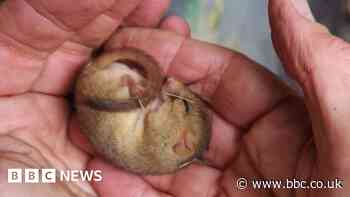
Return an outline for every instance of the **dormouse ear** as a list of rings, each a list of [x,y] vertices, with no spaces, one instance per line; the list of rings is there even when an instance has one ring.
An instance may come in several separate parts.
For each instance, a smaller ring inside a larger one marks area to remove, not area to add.
[[[138,49],[132,48],[122,48],[120,49],[116,49],[99,55],[97,50],[97,55],[86,67],[82,74],[81,79],[86,75],[90,75],[108,68],[112,65],[120,65],[114,63],[119,63],[137,72],[145,78],[145,84],[141,95],[133,95],[134,91],[129,88],[129,98],[124,99],[110,98],[106,98],[102,95],[96,96],[80,95],[76,102],[83,103],[98,111],[115,112],[122,111],[126,111],[138,108],[143,108],[146,106],[159,95],[164,81],[164,77],[158,64],[153,57]]]

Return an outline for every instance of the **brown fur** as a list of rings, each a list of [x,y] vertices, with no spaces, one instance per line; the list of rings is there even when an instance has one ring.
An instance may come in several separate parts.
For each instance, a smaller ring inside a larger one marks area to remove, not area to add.
[[[122,49],[106,55],[104,55],[86,67],[78,79],[76,89],[76,104],[78,116],[82,130],[88,137],[97,150],[101,154],[114,164],[136,173],[141,174],[161,174],[173,172],[182,167],[187,163],[201,156],[202,152],[208,147],[210,136],[210,124],[208,110],[207,112],[204,103],[187,88],[181,83],[173,79],[164,84],[160,69],[153,59],[149,61],[149,55],[142,55],[139,50]],[[111,60],[127,53],[128,58],[135,61],[134,57],[140,65],[145,66],[145,76],[148,83],[145,97],[142,101],[145,105],[143,109],[138,105],[125,110],[104,110],[94,108],[83,101],[87,98],[107,98],[117,103],[119,98],[111,92],[118,92],[117,83],[114,87],[113,80],[119,81],[114,76],[118,76],[118,71],[108,70],[107,66],[112,63]],[[148,68],[143,63],[145,61],[152,62],[153,66],[152,71]],[[104,67],[106,70],[99,70]],[[111,86],[116,88],[115,91]]]

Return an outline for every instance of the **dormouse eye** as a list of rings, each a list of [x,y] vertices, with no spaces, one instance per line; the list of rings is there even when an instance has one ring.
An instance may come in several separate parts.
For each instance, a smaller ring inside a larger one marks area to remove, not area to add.
[[[183,100],[186,112],[186,113],[190,113],[192,110],[192,108],[191,103],[186,100]]]
[[[184,105],[186,113],[190,113],[192,111],[192,107],[193,101],[188,98],[175,94],[171,93],[172,92],[167,92],[166,94],[172,101],[177,100],[182,101]]]

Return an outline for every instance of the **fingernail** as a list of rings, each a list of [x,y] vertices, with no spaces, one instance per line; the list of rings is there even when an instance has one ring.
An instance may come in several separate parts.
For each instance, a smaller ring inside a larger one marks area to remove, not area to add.
[[[315,19],[313,15],[309,4],[307,0],[290,0],[294,5],[296,9],[299,13],[299,14],[312,21],[315,21]]]

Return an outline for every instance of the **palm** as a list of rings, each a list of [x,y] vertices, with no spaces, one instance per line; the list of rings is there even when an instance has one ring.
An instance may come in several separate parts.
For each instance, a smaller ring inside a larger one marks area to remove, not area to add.
[[[261,178],[262,175],[271,178],[293,177],[296,163],[300,157],[299,152],[309,138],[302,132],[307,126],[299,131],[288,128],[288,124],[303,123],[302,117],[298,117],[295,110],[285,110],[284,114],[295,114],[295,120],[285,124],[286,119],[278,117],[285,126],[281,127],[274,120],[272,125],[264,124],[264,128],[259,126],[248,131],[244,138],[240,139],[241,130],[225,122],[218,117],[214,117],[213,140],[209,150],[205,156],[214,166],[210,167],[199,165],[193,165],[173,175],[157,177],[138,177],[113,168],[96,159],[88,163],[90,156],[72,144],[67,136],[70,130],[72,139],[80,138],[75,122],[71,120],[70,112],[66,102],[63,98],[38,94],[27,94],[14,98],[18,108],[18,113],[32,114],[24,117],[13,115],[21,121],[17,126],[26,128],[7,133],[16,140],[3,138],[7,141],[2,145],[13,144],[21,144],[22,140],[30,145],[24,149],[42,154],[43,158],[34,158],[42,166],[60,169],[85,169],[87,165],[96,169],[103,169],[105,174],[110,174],[104,177],[104,182],[114,182],[114,187],[98,187],[101,193],[105,192],[112,194],[116,192],[130,196],[136,192],[145,192],[151,196],[151,193],[169,193],[175,196],[192,196],[196,194],[202,196],[214,196],[218,193],[227,193],[234,197],[235,187],[235,180],[239,177],[248,177]],[[92,191],[87,183],[80,185],[81,191]],[[265,133],[276,133],[268,138]],[[124,187],[124,184],[131,184],[130,187]],[[47,195],[44,193],[40,193],[36,196]],[[85,143],[79,140],[79,146]],[[291,142],[295,141],[295,146],[291,146]],[[15,167],[10,163],[9,169]],[[268,170],[274,168],[274,173]],[[289,140],[286,143],[282,139]],[[250,192],[245,194],[252,195]],[[149,188],[148,192],[145,188]]]
[[[156,177],[140,177],[110,166],[98,158],[93,156],[93,152],[80,132],[64,96],[70,91],[77,72],[82,64],[87,61],[91,50],[106,40],[120,24],[123,18],[125,25],[140,25],[133,21],[141,21],[142,25],[153,26],[157,24],[166,4],[161,0],[150,13],[141,5],[137,13],[129,15],[140,2],[136,1],[77,1],[76,6],[71,6],[68,1],[13,0],[5,3],[0,9],[0,41],[1,63],[0,72],[4,74],[0,82],[0,112],[2,133],[0,146],[2,151],[0,170],[5,172],[8,168],[23,167],[69,169],[103,169],[103,182],[90,184],[84,183],[69,183],[53,185],[14,185],[0,184],[0,190],[9,196],[25,196],[29,192],[34,196],[44,196],[53,191],[59,196],[69,196],[70,192],[76,193],[80,196],[93,195],[92,186],[97,193],[104,197],[117,195],[126,196],[222,196],[236,196],[238,191],[235,187],[235,180],[240,177],[274,179],[282,179],[295,176],[307,179],[318,173],[314,164],[316,154],[311,135],[311,126],[303,102],[270,73],[244,56],[216,46],[188,39],[178,34],[167,31],[160,31],[134,28],[122,30],[107,43],[107,48],[130,46],[140,48],[154,56],[164,67],[165,72],[186,82],[199,94],[209,102],[215,112],[213,123],[213,137],[205,159],[209,161],[210,166],[195,164],[172,175]],[[273,192],[278,196],[292,196],[290,192],[276,191],[261,193],[253,191],[237,194],[240,196],[271,196]],[[37,27],[33,32],[31,27]],[[1,179],[1,183],[8,181]],[[105,12],[110,7],[114,8]]]

